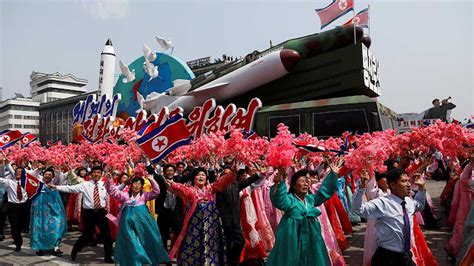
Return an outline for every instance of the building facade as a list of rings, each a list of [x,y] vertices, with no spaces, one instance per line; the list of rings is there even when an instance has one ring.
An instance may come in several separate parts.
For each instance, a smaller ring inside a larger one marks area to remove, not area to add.
[[[58,72],[51,74],[42,73],[33,71],[30,77],[31,95],[33,100],[41,103],[41,104],[76,96],[87,92],[85,86],[87,84],[87,80],[78,78],[71,74],[66,74],[64,75]]]
[[[65,99],[42,104],[38,107],[39,113],[39,139],[44,145],[48,141],[60,141],[64,144],[72,142],[73,136],[72,137],[73,125],[73,107],[80,101],[86,99],[88,95],[94,94],[98,95],[98,91],[94,91]]]
[[[35,101],[31,98],[26,98],[19,94],[14,98],[10,99],[0,102],[0,131],[7,130],[18,130],[23,133],[29,132],[37,135],[39,131],[39,113],[38,108],[40,103]]]

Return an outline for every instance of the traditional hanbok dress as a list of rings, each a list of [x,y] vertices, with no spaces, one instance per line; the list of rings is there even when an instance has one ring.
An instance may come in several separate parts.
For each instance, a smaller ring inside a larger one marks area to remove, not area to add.
[[[67,224],[65,208],[58,191],[52,190],[45,185],[37,197],[33,199],[31,209],[31,238],[30,243],[31,249],[38,251],[41,250],[50,250],[60,245],[62,239],[65,235],[67,231]]]
[[[187,206],[187,211],[181,232],[176,241],[170,253],[171,258],[178,257],[178,265],[225,265],[227,261],[224,236],[222,224],[219,213],[216,207],[215,193],[226,189],[235,179],[234,174],[228,174],[223,176],[213,183],[205,186],[201,189],[177,183],[173,183],[168,189],[179,197],[183,198]]]
[[[272,174],[269,178],[265,179],[264,183],[261,189],[262,189],[262,193],[264,204],[264,208],[272,230],[275,236],[278,226],[282,216],[282,212],[279,209],[275,208],[271,202],[270,195],[270,191],[272,186],[274,185],[273,180],[273,176]]]
[[[122,208],[120,218],[119,228],[114,251],[114,257],[116,262],[120,265],[158,265],[164,262],[169,262],[168,254],[163,245],[160,233],[156,222],[153,218],[148,209],[146,202],[157,197],[159,193],[159,187],[155,180],[149,179],[153,190],[149,192],[143,192],[134,196],[119,190],[113,185],[111,180],[106,181],[106,188],[109,194],[122,202]]]
[[[318,207],[322,214],[318,217],[321,224],[322,235],[325,242],[332,266],[341,266],[346,265],[345,261],[333,230],[329,219],[326,212],[325,205],[323,204]]]
[[[432,253],[427,243],[423,233],[421,229],[416,220],[416,215],[413,219],[413,229],[412,236],[414,240],[412,244],[411,250],[413,254],[413,258],[417,266],[434,266],[439,265]]]
[[[458,254],[463,244],[464,240],[464,236],[463,232],[464,228],[464,224],[468,215],[472,202],[471,182],[474,182],[474,163],[472,160],[464,169],[461,175],[458,183],[459,187],[458,191],[457,191],[459,199],[459,207],[456,213],[456,217],[452,234],[445,249],[451,256],[456,257]]]
[[[240,199],[241,221],[242,229],[244,236],[245,241],[245,245],[241,252],[240,259],[241,263],[245,261],[252,260],[257,260],[262,259],[267,257],[263,242],[256,228],[256,225],[258,221],[258,216],[254,204],[250,195],[250,189],[251,188],[247,187],[240,192]]]
[[[326,177],[317,193],[306,195],[304,201],[300,199],[293,193],[288,193],[286,182],[281,182],[273,187],[270,192],[271,200],[275,207],[285,212],[284,213],[277,231],[275,245],[268,258],[267,265],[290,265],[295,266],[302,265],[330,265],[331,262],[328,253],[322,234],[321,227],[318,217],[321,213],[317,207],[322,204],[332,196],[336,190],[338,175],[331,171]]]
[[[250,187],[250,194],[257,216],[256,229],[259,235],[262,240],[265,250],[268,251],[272,250],[275,242],[275,235],[272,229],[271,230],[271,225],[269,220],[265,211],[265,207],[263,194],[264,192],[263,187],[267,181],[265,179],[261,179],[259,182],[253,183]]]
[[[337,214],[337,212],[336,207],[334,202],[340,199],[338,199],[336,194],[335,194],[331,197],[325,202],[324,203],[325,208],[333,230],[334,232],[340,249],[343,250],[347,249],[349,246],[349,244],[344,234],[342,227],[341,222]]]

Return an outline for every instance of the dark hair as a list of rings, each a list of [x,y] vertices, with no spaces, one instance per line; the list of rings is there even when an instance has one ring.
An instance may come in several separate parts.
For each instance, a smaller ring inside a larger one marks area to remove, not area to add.
[[[142,193],[143,187],[145,183],[145,181],[142,177],[136,176],[132,179],[132,180],[130,184],[132,184],[136,182],[140,182],[142,186],[142,190],[140,192],[140,196]],[[132,188],[130,188],[129,191],[129,195],[131,198],[132,194]]]
[[[43,177],[46,172],[51,172],[52,176],[54,177],[55,176],[54,169],[51,167],[46,168],[43,172]]]
[[[400,168],[395,168],[391,170],[386,174],[387,183],[388,183],[390,187],[390,183],[394,183],[398,181],[404,173],[405,175],[406,173],[406,171]]]
[[[103,171],[101,166],[94,166],[91,168],[91,172],[93,172],[95,170],[100,170],[102,172]]]
[[[185,166],[185,163],[183,162],[179,162],[175,165],[178,166],[180,165]]]
[[[203,167],[199,167],[193,170],[192,174],[190,181],[191,179],[191,183],[194,187],[194,177],[200,172],[204,172],[207,180],[208,174],[207,176],[207,172]]]
[[[397,159],[389,159],[384,162],[384,163],[387,167],[387,171],[389,171],[395,168],[394,165],[395,163],[399,163],[399,160]]]
[[[288,192],[289,193],[295,193],[295,191],[293,187],[296,183],[299,178],[303,176],[304,177],[306,177],[309,172],[307,171],[309,170],[299,170],[291,177],[290,182],[290,188]]]
[[[166,164],[162,167],[164,172],[165,171],[166,171],[167,168],[172,167],[174,171],[176,171],[176,167],[174,165],[170,164]]]
[[[45,161],[43,160],[37,160],[37,163],[40,163],[44,165],[45,163]]]
[[[86,175],[87,175],[87,169],[82,166],[81,166],[77,168],[76,169],[76,175],[79,176],[80,176],[80,172],[83,170],[85,170],[86,171]]]
[[[440,100],[436,98],[432,100],[432,101],[433,106],[435,102]]]
[[[386,178],[387,176],[387,174],[385,173],[381,173],[375,172],[375,177],[376,181],[378,181],[382,179],[382,178]]]

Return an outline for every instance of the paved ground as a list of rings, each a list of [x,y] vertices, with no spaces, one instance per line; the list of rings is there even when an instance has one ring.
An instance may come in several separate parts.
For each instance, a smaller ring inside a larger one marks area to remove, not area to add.
[[[29,240],[24,234],[24,244],[21,252],[13,252],[14,246],[7,228],[7,239],[0,243],[0,265],[26,264],[43,265],[71,265],[70,255],[72,246],[81,233],[77,231],[70,232],[64,241],[61,248],[64,253],[63,257],[57,257],[47,254],[44,256],[36,256],[35,252],[29,248]],[[440,230],[424,230],[425,236],[432,251],[437,258],[441,266],[450,266],[455,263],[447,257],[443,249],[445,244],[449,238],[450,230],[443,226]],[[361,265],[363,254],[363,243],[365,228],[365,222],[354,227],[354,234],[348,237],[351,247],[343,253],[348,265]],[[103,250],[102,245],[92,247],[88,247],[78,254],[76,264],[87,264],[92,265],[99,264],[103,264]],[[445,184],[444,182],[427,181],[427,189],[432,197],[436,207],[439,207],[439,197]]]

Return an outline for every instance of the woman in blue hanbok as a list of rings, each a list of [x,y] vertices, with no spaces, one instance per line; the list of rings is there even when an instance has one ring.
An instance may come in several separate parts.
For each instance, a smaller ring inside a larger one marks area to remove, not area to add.
[[[59,192],[51,189],[47,186],[43,186],[41,192],[33,199],[31,207],[31,223],[30,227],[31,237],[30,245],[32,250],[37,250],[36,254],[40,256],[44,254],[44,250],[53,250],[52,254],[58,256],[62,254],[59,248],[62,239],[65,235],[67,231],[67,226],[66,213]],[[52,181],[55,174],[53,169],[49,168],[43,172],[43,182],[48,184]]]
[[[113,184],[113,180],[109,178],[106,183],[106,188],[109,194],[122,202],[122,208],[120,217],[119,228],[114,253],[114,260],[120,265],[157,265],[164,262],[169,262],[168,254],[164,247],[156,221],[152,217],[146,204],[147,201],[155,199],[159,193],[159,187],[155,180],[151,178],[148,179],[152,186],[152,192],[141,192],[145,182],[143,178],[139,177],[134,177],[128,192],[121,191]]]

